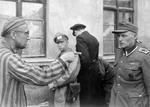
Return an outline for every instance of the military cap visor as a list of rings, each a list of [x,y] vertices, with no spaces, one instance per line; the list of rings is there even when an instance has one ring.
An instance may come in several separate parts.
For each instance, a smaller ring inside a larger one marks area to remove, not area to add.
[[[54,38],[54,42],[57,43],[65,41],[68,41],[69,38],[65,35],[58,35]]]
[[[112,31],[112,33],[124,33],[128,31],[129,30],[116,30]]]
[[[118,29],[111,32],[114,33],[124,33],[128,31],[130,31],[134,33],[137,33],[137,29],[138,30],[136,26],[131,23],[127,22],[121,22],[123,23],[119,23]]]
[[[76,24],[71,27],[69,28],[72,30],[76,30],[85,29],[87,27],[85,25],[81,24]]]

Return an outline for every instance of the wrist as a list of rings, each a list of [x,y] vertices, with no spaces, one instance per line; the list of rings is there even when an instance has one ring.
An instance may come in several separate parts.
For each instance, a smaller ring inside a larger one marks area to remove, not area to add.
[[[52,89],[54,87],[54,83],[53,82],[49,84],[48,85],[49,89]]]

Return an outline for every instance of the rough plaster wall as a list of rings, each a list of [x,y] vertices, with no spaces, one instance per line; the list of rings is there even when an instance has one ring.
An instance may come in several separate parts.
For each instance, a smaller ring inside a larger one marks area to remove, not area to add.
[[[150,0],[138,0],[138,11],[137,9],[138,13],[137,11],[138,26],[139,30],[138,35],[139,39],[142,40],[145,45],[149,48],[150,48]]]
[[[70,46],[74,49],[75,49],[76,40],[75,37],[72,36],[72,32],[69,28],[73,25],[77,23],[82,23],[86,25],[87,26],[87,30],[92,34],[99,40],[100,44],[100,55],[102,52],[102,46],[103,42],[102,38],[103,24],[103,1],[101,0],[61,0],[49,0],[48,3],[48,12],[47,10],[48,18],[48,23],[47,36],[48,34],[47,43],[49,44],[47,48],[47,53],[49,57],[55,57],[58,51],[56,48],[56,46],[53,41],[54,36],[57,32],[61,32],[67,34],[69,37],[70,42]]]

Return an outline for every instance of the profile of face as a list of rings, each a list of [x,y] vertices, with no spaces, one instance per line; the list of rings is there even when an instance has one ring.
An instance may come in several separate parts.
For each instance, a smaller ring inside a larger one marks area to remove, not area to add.
[[[73,34],[72,32],[73,36],[77,36],[81,34],[81,30],[73,30]]]
[[[118,37],[119,43],[119,47],[122,48],[127,49],[133,46],[134,46],[136,38],[135,33],[128,31],[127,32],[119,34]]]
[[[25,24],[21,26],[14,30],[15,40],[14,38],[15,43],[15,47],[18,49],[22,49],[26,48],[28,40],[29,40],[29,30],[27,24]]]
[[[63,41],[59,41],[57,44],[59,50],[62,51],[63,51],[68,48],[68,40],[61,40]]]
[[[73,29],[72,35],[75,36],[76,36],[75,33],[75,31]]]

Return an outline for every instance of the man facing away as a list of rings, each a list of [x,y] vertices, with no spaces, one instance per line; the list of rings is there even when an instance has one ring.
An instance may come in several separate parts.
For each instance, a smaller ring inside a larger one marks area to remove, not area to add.
[[[137,27],[134,25],[128,22],[121,22],[120,24],[119,22],[118,30],[113,31],[113,33],[115,33],[118,39],[119,46],[118,50],[116,54],[116,58],[114,66],[115,67],[114,69],[116,73],[115,80],[115,82],[113,86],[111,94],[110,107],[150,107],[150,51],[137,42]]]
[[[66,72],[67,66],[66,64],[69,62],[72,62],[74,58],[69,54],[65,54],[50,63],[48,68],[44,70],[32,64],[26,62],[18,55],[18,51],[25,48],[29,39],[29,30],[27,24],[24,19],[16,17],[12,18],[4,25],[2,33],[2,40],[0,43],[0,107],[26,107],[27,105],[24,88],[24,83],[27,84],[41,85],[46,85],[59,78]]]
[[[80,100],[80,106],[83,107],[97,107],[99,106],[104,107],[105,105],[105,99],[102,95],[103,94],[99,87],[100,87],[99,85],[101,84],[99,80],[100,80],[99,73],[98,75],[99,70],[98,61],[99,43],[97,39],[87,31],[85,30],[86,26],[82,24],[75,24],[69,29],[73,30],[73,36],[76,36],[76,42],[77,40],[76,49],[77,52],[81,52],[81,55],[79,55],[81,63],[81,69],[79,73],[78,78],[77,78],[81,85]],[[101,96],[100,94],[98,93],[101,93]]]

